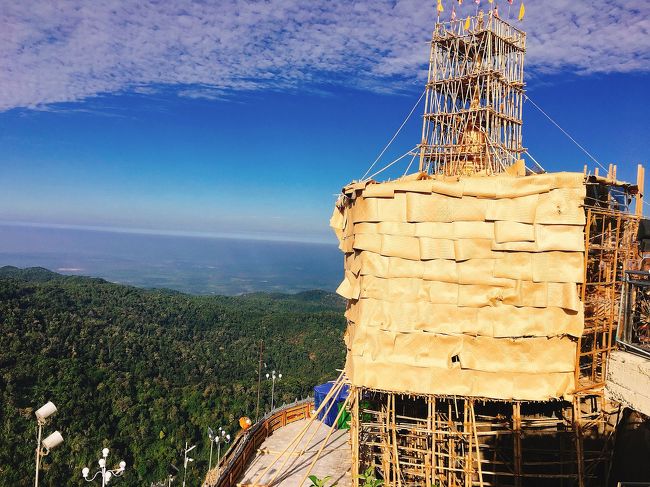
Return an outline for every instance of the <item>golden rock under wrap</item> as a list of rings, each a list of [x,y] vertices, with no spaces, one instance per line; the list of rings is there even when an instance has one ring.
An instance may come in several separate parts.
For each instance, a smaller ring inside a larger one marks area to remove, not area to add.
[[[348,350],[346,373],[354,385],[405,393],[475,396],[496,399],[541,400],[570,397],[575,387],[576,338],[583,333],[584,313],[577,289],[584,277],[584,209],[585,188],[582,174],[557,173],[519,177],[506,175],[445,180],[423,176],[384,183],[364,182],[347,186],[330,222],[345,254],[345,277],[337,291],[348,300],[346,342]]]

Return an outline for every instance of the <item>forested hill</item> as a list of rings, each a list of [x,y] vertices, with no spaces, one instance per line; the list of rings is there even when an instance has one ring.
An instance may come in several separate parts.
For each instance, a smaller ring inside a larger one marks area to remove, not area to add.
[[[45,428],[44,435],[60,429],[66,441],[45,459],[41,477],[41,486],[82,486],[81,470],[86,464],[93,472],[102,447],[111,447],[110,464],[125,460],[128,465],[125,476],[115,482],[123,486],[146,486],[165,477],[170,462],[182,467],[182,450],[186,442],[198,444],[192,469],[188,474],[188,485],[198,485],[207,468],[209,449],[206,428],[223,426],[234,434],[239,416],[255,416],[259,339],[264,338],[266,367],[283,372],[282,380],[276,384],[276,404],[306,396],[315,384],[335,377],[344,360],[344,302],[333,294],[315,291],[292,295],[254,294],[234,297],[214,296],[193,296],[165,290],[144,290],[84,277],[67,277],[39,268],[21,270],[6,266],[0,269],[0,486],[33,486],[35,435],[34,409],[51,399],[59,409]],[[270,382],[262,382],[262,409],[270,407]]]

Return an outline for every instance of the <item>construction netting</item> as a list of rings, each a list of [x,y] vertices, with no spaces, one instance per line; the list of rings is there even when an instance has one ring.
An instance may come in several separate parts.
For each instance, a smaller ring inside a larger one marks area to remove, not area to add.
[[[569,397],[574,389],[577,340],[584,328],[584,313],[577,286],[584,280],[585,213],[583,207],[585,195],[584,175],[580,173],[555,173],[524,176],[462,177],[442,179],[420,174],[385,183],[366,181],[346,186],[330,220],[345,255],[345,276],[337,292],[348,299],[346,344],[348,348],[346,371],[353,385],[394,392],[471,396],[498,399],[539,400]]]

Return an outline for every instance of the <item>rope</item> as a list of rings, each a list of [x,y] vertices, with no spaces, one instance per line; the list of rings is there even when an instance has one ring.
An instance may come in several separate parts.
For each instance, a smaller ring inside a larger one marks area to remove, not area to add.
[[[366,179],[371,179],[382,172],[401,160],[411,153],[411,151],[417,148],[417,146],[416,146],[411,149],[410,149],[405,153],[385,166],[381,169],[370,176]]]
[[[540,169],[544,172],[546,172],[546,171],[536,159],[527,151],[525,151],[525,152],[538,167]]]
[[[413,113],[426,93],[426,88],[422,93],[417,101],[403,122],[388,143],[370,166],[366,172],[360,180],[365,180],[367,175],[381,158],[385,152],[389,147],[401,131],[410,118]]]
[[[412,165],[417,155],[417,153],[414,153],[412,158],[403,175],[404,176],[406,176]]]
[[[525,99],[531,102],[533,106],[539,110],[542,114],[573,142],[589,157],[604,170],[607,171],[607,169],[592,155],[580,144],[566,131],[554,120],[540,107],[531,99],[528,95],[524,94]]]

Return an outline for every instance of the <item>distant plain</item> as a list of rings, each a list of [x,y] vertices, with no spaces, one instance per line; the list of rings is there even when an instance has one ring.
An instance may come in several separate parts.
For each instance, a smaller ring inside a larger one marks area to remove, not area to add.
[[[301,243],[294,242],[139,234],[88,230],[31,227],[25,226],[0,225],[0,266],[9,265],[20,267],[43,267],[62,274],[98,277],[113,282],[147,288],[165,288],[193,294],[213,294],[234,295],[255,292],[273,292],[292,293],[315,289],[334,291],[342,278],[342,256],[334,244]]]

